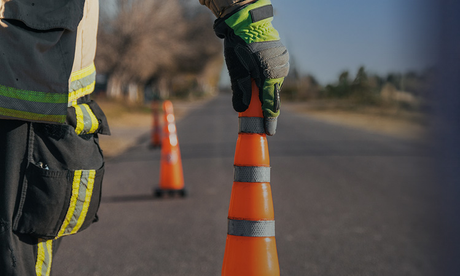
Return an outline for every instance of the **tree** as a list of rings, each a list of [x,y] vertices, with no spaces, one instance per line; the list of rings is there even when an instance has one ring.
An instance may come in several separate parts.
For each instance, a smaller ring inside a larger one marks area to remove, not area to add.
[[[326,97],[343,98],[348,97],[351,93],[351,87],[349,81],[349,72],[347,71],[343,71],[339,76],[339,80],[337,85],[327,85],[325,89],[326,91]]]
[[[96,60],[97,71],[109,74],[109,81],[108,94],[114,96],[120,95],[124,85],[130,85],[130,91],[140,91],[132,87],[137,86],[143,87],[147,83],[153,83],[161,87],[164,92],[171,88],[171,77],[185,73],[200,74],[209,63],[218,56],[221,58],[222,45],[212,31],[212,18],[204,12],[189,12],[185,16],[183,7],[178,0],[161,1],[157,0],[115,0],[113,5],[102,5]]]

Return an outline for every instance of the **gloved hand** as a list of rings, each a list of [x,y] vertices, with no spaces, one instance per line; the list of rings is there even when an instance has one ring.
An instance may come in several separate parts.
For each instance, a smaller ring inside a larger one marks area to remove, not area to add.
[[[262,104],[265,131],[267,135],[274,135],[276,131],[277,121],[280,111],[280,89],[289,70],[289,55],[287,50],[280,40],[278,33],[271,24],[273,17],[273,8],[269,0],[258,0],[239,9],[225,17],[217,19],[214,25],[214,29],[217,36],[224,39],[224,54],[228,70],[230,75],[233,94],[232,100],[234,109],[238,112],[243,112],[248,108],[251,98],[251,78],[254,79],[259,89],[259,97]]]

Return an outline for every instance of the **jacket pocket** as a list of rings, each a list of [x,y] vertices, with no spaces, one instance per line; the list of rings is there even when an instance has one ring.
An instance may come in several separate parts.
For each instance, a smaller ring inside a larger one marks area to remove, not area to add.
[[[52,239],[77,233],[87,228],[94,222],[98,220],[97,213],[100,204],[102,184],[104,172],[104,164],[101,151],[97,139],[97,135],[88,135],[81,137],[76,134],[74,128],[68,125],[33,124],[29,153],[31,157],[25,173],[25,179],[22,186],[16,212],[14,216],[13,229],[16,233],[31,235],[43,239]]]
[[[32,235],[39,238],[48,239],[56,238],[77,233],[87,228],[94,222],[98,220],[97,213],[100,203],[102,179],[104,172],[104,167],[96,170],[54,171],[42,168],[34,164],[30,164],[27,173],[27,186],[21,212],[17,217],[17,222],[14,230],[18,233]]]

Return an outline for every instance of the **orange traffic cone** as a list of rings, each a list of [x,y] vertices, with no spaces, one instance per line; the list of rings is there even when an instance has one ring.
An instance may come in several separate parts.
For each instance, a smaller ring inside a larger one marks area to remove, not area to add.
[[[163,103],[164,117],[164,121],[162,143],[161,153],[160,174],[160,180],[159,187],[155,191],[155,196],[160,197],[165,193],[172,195],[178,194],[183,197],[185,197],[187,193],[184,187],[183,171],[175,123],[175,118],[173,112],[173,104],[168,100]]]
[[[152,100],[152,110],[153,124],[152,128],[150,144],[150,148],[154,148],[161,147],[161,143],[160,138],[161,132],[160,119],[158,107],[158,101],[154,100],[153,102]]]
[[[252,86],[252,96],[250,106],[245,112],[239,113],[239,131],[234,160],[234,178],[228,215],[228,232],[222,270],[222,275],[228,276],[271,275],[280,275],[279,265],[275,237],[275,228],[274,213],[270,182],[270,169],[268,147],[266,136],[264,132],[264,123],[257,85],[253,81]]]

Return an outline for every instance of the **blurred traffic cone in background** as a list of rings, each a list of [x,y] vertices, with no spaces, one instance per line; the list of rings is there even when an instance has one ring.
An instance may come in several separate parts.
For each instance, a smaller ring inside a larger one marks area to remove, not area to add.
[[[184,187],[183,171],[175,122],[175,118],[173,112],[173,104],[168,100],[163,103],[164,120],[161,152],[160,175],[160,180],[159,187],[155,191],[155,196],[160,197],[166,193],[170,195],[178,194],[183,197],[185,197],[187,193]]]
[[[161,138],[160,140],[161,134],[160,116],[159,113],[159,103],[157,100],[153,100],[151,109],[152,109],[153,124],[152,129],[150,143],[150,148],[154,148],[161,147]]]
[[[271,275],[280,275],[278,258],[275,237],[275,228],[274,213],[270,182],[270,170],[268,146],[264,128],[264,123],[257,85],[253,81],[252,86],[252,96],[249,108],[245,112],[239,113],[239,131],[234,160],[234,178],[228,215],[228,231],[222,270],[222,275],[228,276]]]

